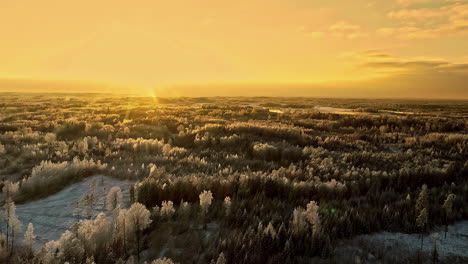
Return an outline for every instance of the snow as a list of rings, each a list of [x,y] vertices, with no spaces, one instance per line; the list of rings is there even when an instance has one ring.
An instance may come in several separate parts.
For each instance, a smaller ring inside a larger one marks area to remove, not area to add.
[[[421,234],[415,234],[393,233],[385,232],[357,236],[350,240],[342,241],[335,251],[340,255],[349,254],[349,250],[353,253],[365,251],[362,247],[372,248],[378,251],[385,252],[386,255],[402,255],[410,253],[418,253],[421,247]],[[424,235],[423,242],[423,252],[426,254],[431,254],[434,248],[434,240],[431,236],[435,233],[439,233],[440,238],[437,243],[437,249],[439,256],[443,259],[451,256],[468,257],[468,221],[462,221],[449,226],[446,239],[444,235],[444,227],[437,227],[429,233]]]
[[[40,246],[51,240],[56,240],[60,238],[61,234],[78,221],[83,219],[87,219],[87,215],[83,207],[76,205],[88,191],[88,186],[94,181],[96,184],[96,202],[93,207],[92,215],[94,216],[101,212],[105,212],[104,205],[105,196],[108,190],[114,186],[118,186],[122,189],[124,205],[129,202],[129,187],[133,182],[118,180],[107,176],[95,175],[68,187],[57,193],[45,198],[18,205],[16,206],[18,218],[22,222],[23,226],[20,236],[23,240],[23,233],[30,222],[34,225],[34,232],[37,237],[35,242],[35,247]]]

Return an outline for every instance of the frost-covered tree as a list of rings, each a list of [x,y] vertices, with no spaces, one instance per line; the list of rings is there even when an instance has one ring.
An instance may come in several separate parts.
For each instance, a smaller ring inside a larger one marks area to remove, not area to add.
[[[225,210],[226,215],[229,215],[231,208],[231,198],[228,196],[226,196],[224,200],[224,203],[223,203]]]
[[[427,185],[424,184],[419,195],[415,205],[416,209],[417,218],[416,221],[416,225],[420,228],[421,234],[421,249],[422,251],[423,241],[423,232],[425,232],[428,222],[428,192]]]
[[[28,248],[32,248],[33,243],[36,237],[34,233],[34,228],[32,223],[29,223],[26,231],[24,235],[24,243]]]
[[[107,248],[108,238],[111,237],[112,226],[109,220],[104,213],[99,213],[94,220],[83,220],[79,222],[77,232],[78,237],[83,243],[86,255],[94,255],[98,251]]]
[[[421,191],[416,202],[416,213],[418,214],[424,209],[428,207],[428,192],[427,185],[424,184],[422,187]]]
[[[113,211],[121,205],[122,201],[122,197],[123,197],[121,189],[119,186],[113,186],[109,191],[106,196],[106,206],[108,210],[112,212]]]
[[[2,191],[3,192],[5,201],[7,201],[9,198],[12,199],[12,196],[16,193],[18,192],[19,188],[19,183],[13,183],[9,181],[5,181],[3,186]]]
[[[47,143],[51,144],[52,143],[56,140],[56,134],[52,133],[48,133],[44,135],[44,139]]]
[[[140,248],[141,232],[148,227],[151,222],[150,217],[150,211],[142,204],[138,203],[134,203],[127,211],[127,220],[128,224],[134,235],[137,248],[137,263],[140,263]]]
[[[320,232],[321,227],[320,220],[319,211],[318,213],[319,207],[315,201],[310,201],[308,205],[307,203],[307,208],[305,213],[306,215],[306,217],[309,223],[312,227],[312,231],[314,235],[318,235]]]
[[[127,220],[127,214],[128,210],[126,209],[122,209],[118,208],[116,224],[116,230],[117,228],[116,237],[117,239],[121,239],[124,252],[126,253],[127,249],[127,243],[130,226]]]
[[[10,218],[16,216],[15,213],[16,208],[13,201],[13,196],[17,191],[18,193],[19,185],[18,183],[13,183],[9,181],[5,181],[3,186],[2,191],[4,195],[4,205],[3,203],[4,211],[4,217],[6,228],[6,239],[7,247],[6,247],[8,250],[8,246],[10,235],[10,229],[11,227]]]
[[[160,258],[155,260],[154,260],[150,263],[153,264],[174,264],[174,262],[169,258]]]
[[[161,216],[168,218],[171,218],[172,216],[175,212],[175,210],[173,206],[173,202],[171,201],[163,201],[162,204],[162,208],[161,206],[160,212]]]
[[[93,236],[96,231],[95,227],[93,226],[93,222],[94,221],[90,220],[79,221],[79,225],[77,230],[77,234],[79,238],[84,246],[84,254],[86,255],[93,254],[95,250],[93,238]]]
[[[294,209],[292,218],[290,226],[292,233],[297,235],[301,233],[306,231],[307,227],[307,225],[305,211],[302,207],[298,207]]]
[[[271,222],[269,222],[269,223],[266,228],[265,228],[263,232],[267,235],[269,235],[272,239],[276,239],[277,237],[277,233]]]
[[[451,217],[453,205],[453,201],[454,201],[456,197],[457,196],[453,194],[449,194],[444,202],[443,206],[442,206],[445,212],[445,229],[444,231],[445,235],[445,239],[448,231],[448,222],[450,217]]]
[[[223,253],[221,252],[217,259],[216,264],[227,264],[227,262],[225,258]]]
[[[129,189],[130,203],[132,204],[136,202],[137,200],[136,190],[135,185],[131,185]]]
[[[87,160],[85,159],[81,160],[76,157],[70,162],[66,161],[59,163],[44,160],[38,165],[33,168],[31,172],[31,176],[22,182],[20,192],[22,195],[41,196],[59,191],[63,187],[75,181],[81,177],[88,176],[91,172],[98,173],[106,168],[108,164],[103,164],[99,161],[95,162],[93,159]]]
[[[85,250],[81,241],[77,237],[74,233],[67,230],[61,236],[59,241],[59,254],[56,256],[62,261],[66,261],[72,263],[81,263]]]
[[[93,226],[94,226],[96,230],[93,235],[94,244],[96,249],[98,252],[107,249],[109,244],[110,239],[108,238],[112,237],[112,221],[103,213],[99,213],[96,217],[93,222]]]
[[[10,240],[10,235],[11,237],[11,250],[15,249],[14,248],[14,244],[15,234],[17,234],[21,229],[22,225],[18,218],[16,214],[16,207],[13,201],[9,198],[8,198],[4,206],[4,216],[6,223],[6,237],[7,247]]]
[[[138,264],[136,260],[135,259],[135,255],[134,257],[133,255],[129,257],[125,262],[125,264]]]
[[[421,232],[421,249],[422,251],[423,241],[423,233],[426,229],[426,227],[428,223],[428,214],[426,208],[423,208],[420,212],[416,220],[416,223],[419,228],[420,228]]]
[[[210,191],[206,191],[206,190],[199,194],[200,205],[203,214],[206,214],[208,212],[208,208],[209,208],[212,202],[213,198],[212,192]]]
[[[41,263],[48,263],[52,264],[55,263],[59,263],[57,259],[59,257],[60,247],[60,243],[57,241],[54,240],[47,242],[43,247],[41,251],[39,259],[40,259]]]

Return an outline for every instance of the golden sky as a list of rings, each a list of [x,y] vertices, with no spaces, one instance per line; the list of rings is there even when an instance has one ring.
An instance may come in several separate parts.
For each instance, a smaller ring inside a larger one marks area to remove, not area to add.
[[[254,95],[301,96],[425,97],[468,98],[468,0],[239,0],[235,1],[215,0],[137,0],[85,0],[75,1],[53,0],[0,0],[0,91],[47,91],[120,92],[164,96]]]

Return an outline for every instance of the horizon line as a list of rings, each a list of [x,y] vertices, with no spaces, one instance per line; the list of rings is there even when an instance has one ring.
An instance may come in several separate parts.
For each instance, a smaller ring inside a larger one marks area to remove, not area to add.
[[[224,95],[202,96],[154,96],[134,94],[117,93],[109,92],[56,92],[44,91],[40,92],[32,91],[12,92],[4,91],[0,91],[0,96],[8,94],[31,95],[36,95],[46,94],[43,96],[60,95],[77,95],[81,96],[88,95],[99,95],[122,96],[140,98],[151,98],[174,99],[191,98],[189,99],[206,98],[298,98],[321,99],[340,99],[344,100],[348,99],[375,100],[420,100],[441,101],[445,100],[452,101],[468,101],[468,97],[464,98],[444,97],[342,97],[338,96],[334,97],[328,96],[320,97],[322,96],[283,96],[265,95],[247,96],[243,95],[235,96]]]

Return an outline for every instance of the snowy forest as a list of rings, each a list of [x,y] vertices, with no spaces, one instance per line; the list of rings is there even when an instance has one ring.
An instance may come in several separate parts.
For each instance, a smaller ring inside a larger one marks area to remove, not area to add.
[[[59,94],[41,95],[1,94],[0,102],[0,263],[87,263],[154,264],[193,263],[468,263],[468,101],[281,98],[256,97],[162,98],[83,94]],[[391,234],[400,234],[391,247],[385,244]],[[415,238],[411,243],[403,241],[407,237]]]

